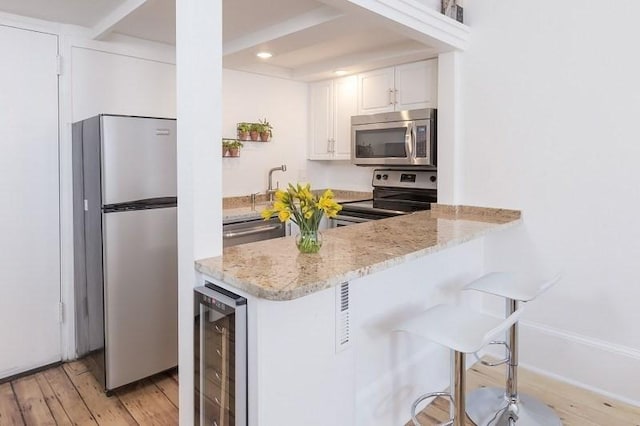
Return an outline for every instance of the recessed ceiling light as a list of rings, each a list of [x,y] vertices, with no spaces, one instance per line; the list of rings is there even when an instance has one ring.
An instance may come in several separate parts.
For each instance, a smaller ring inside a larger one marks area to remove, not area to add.
[[[256,54],[256,56],[262,59],[267,59],[272,57],[273,56],[272,53],[264,51]]]
[[[341,76],[348,74],[348,71],[344,70],[337,70],[333,73],[336,75]]]

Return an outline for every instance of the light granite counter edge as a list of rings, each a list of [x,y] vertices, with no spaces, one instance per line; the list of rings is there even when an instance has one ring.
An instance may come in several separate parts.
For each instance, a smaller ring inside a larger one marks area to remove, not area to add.
[[[207,259],[195,262],[195,267],[197,271],[212,278],[217,279],[256,297],[274,301],[284,301],[296,299],[340,284],[358,278],[371,274],[456,246],[492,233],[513,227],[522,223],[522,219],[518,211],[518,215],[512,214],[506,222],[500,223],[494,223],[493,227],[473,232],[462,237],[455,237],[444,242],[410,252],[406,254],[397,256],[343,273],[337,274],[330,278],[315,282],[311,282],[306,285],[288,290],[284,289],[270,289],[241,280],[230,274],[225,274],[221,268],[210,268],[206,263]],[[476,220],[482,221],[483,214],[478,216]],[[471,220],[466,217],[458,220]],[[497,211],[499,209],[488,209]]]

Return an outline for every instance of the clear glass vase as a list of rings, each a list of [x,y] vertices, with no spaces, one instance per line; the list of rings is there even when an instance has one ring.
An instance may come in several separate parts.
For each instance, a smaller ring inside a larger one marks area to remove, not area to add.
[[[317,230],[301,230],[300,233],[296,237],[296,243],[298,250],[302,253],[317,253],[320,249],[322,245],[322,234]]]

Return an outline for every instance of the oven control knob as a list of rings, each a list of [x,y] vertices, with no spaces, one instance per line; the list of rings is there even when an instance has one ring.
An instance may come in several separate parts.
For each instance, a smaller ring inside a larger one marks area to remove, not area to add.
[[[435,182],[436,180],[436,176],[430,176],[430,180],[431,182]]]
[[[389,175],[386,174],[382,175],[382,179],[385,180],[389,179],[388,178],[388,176]]]
[[[376,174],[376,179],[379,180],[381,179],[381,175],[380,174]]]

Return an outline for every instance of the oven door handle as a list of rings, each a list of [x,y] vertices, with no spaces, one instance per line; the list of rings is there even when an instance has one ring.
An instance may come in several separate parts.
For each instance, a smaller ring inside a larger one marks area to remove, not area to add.
[[[363,223],[369,221],[373,219],[368,218],[364,218],[352,216],[341,216],[339,215],[334,218],[336,221],[354,223]]]

